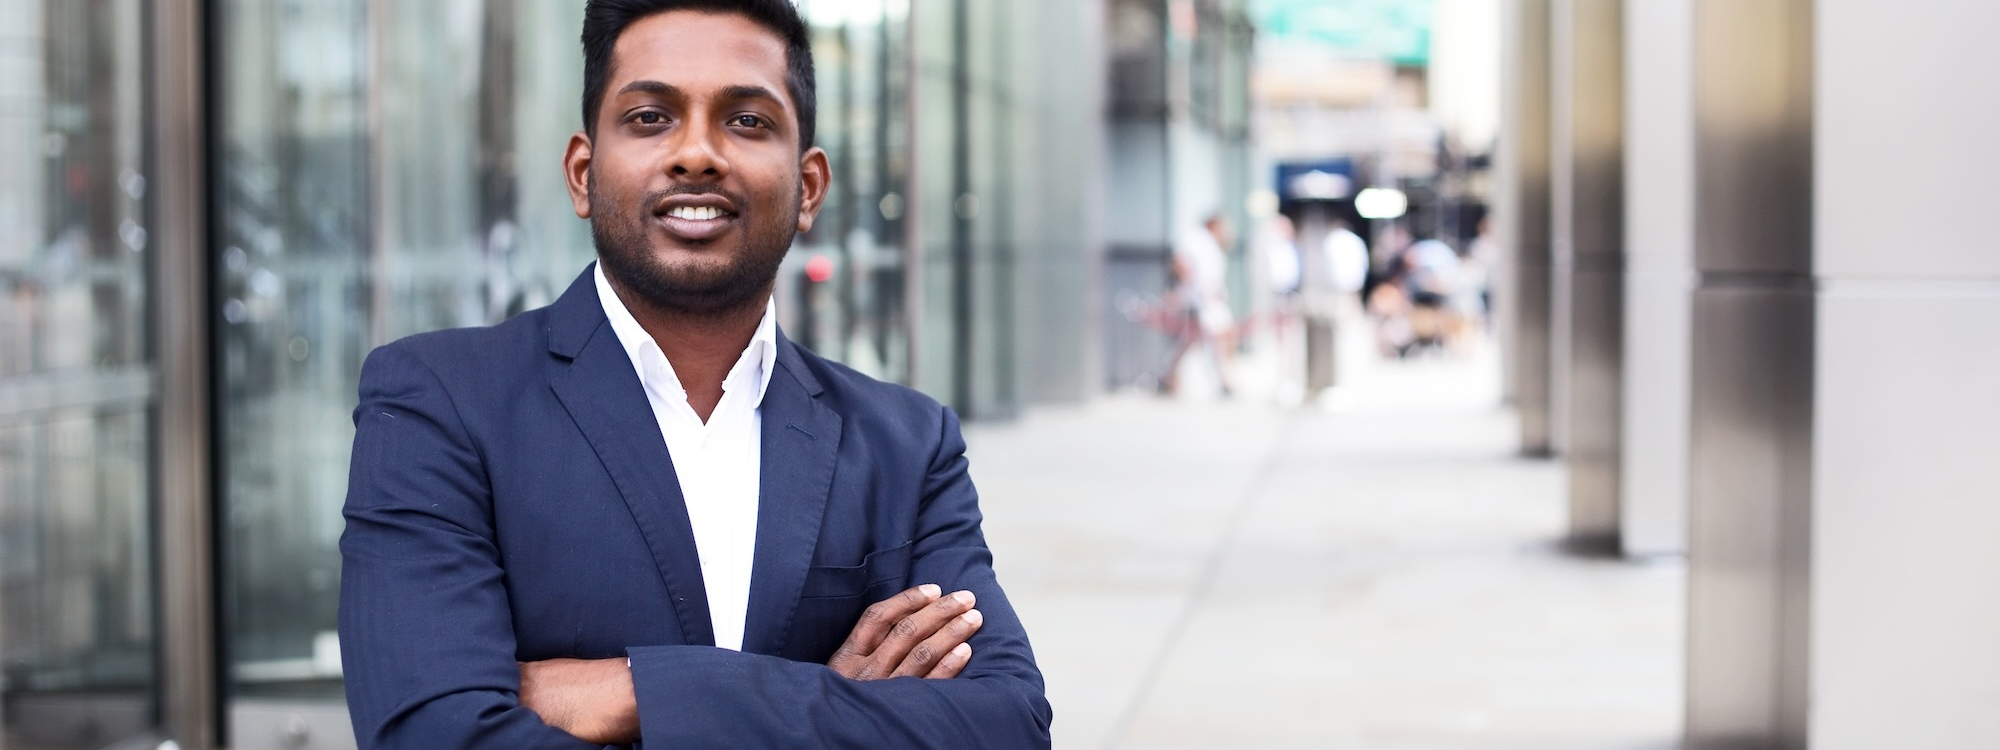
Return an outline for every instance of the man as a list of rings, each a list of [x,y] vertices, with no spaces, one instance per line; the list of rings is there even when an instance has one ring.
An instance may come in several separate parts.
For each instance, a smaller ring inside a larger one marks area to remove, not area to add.
[[[1342,373],[1351,369],[1350,343],[1359,340],[1355,334],[1366,322],[1361,295],[1367,283],[1371,265],[1367,245],[1344,218],[1334,217],[1321,242],[1313,305],[1324,337],[1315,341],[1315,346],[1324,347],[1324,358],[1319,360],[1323,369],[1323,379],[1315,384],[1325,389],[1314,396],[1329,399],[1326,403],[1337,406],[1342,397]]]
[[[1185,311],[1186,323],[1164,369],[1161,381],[1162,391],[1171,394],[1178,390],[1178,371],[1185,356],[1198,342],[1205,346],[1213,362],[1221,394],[1226,397],[1232,394],[1231,375],[1235,345],[1235,318],[1228,302],[1226,279],[1227,269],[1226,248],[1230,242],[1226,220],[1219,212],[1206,217],[1201,227],[1184,235],[1174,246],[1171,269],[1176,282],[1175,294]]]
[[[809,229],[830,185],[827,155],[812,146],[813,78],[807,29],[787,0],[593,0],[586,6],[584,128],[569,143],[564,168],[576,214],[590,220],[599,258],[556,303],[491,328],[425,333],[378,349],[364,366],[344,535],[341,631],[350,710],[361,748],[797,747],[1047,747],[1050,710],[1025,634],[992,573],[956,417],[915,391],[874,381],[794,347],[776,328],[771,299],[776,270],[795,233]]]

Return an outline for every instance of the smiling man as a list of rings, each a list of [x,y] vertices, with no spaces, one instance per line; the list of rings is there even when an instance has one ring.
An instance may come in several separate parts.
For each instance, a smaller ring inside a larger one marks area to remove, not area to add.
[[[786,0],[592,0],[585,9],[583,131],[572,137],[563,163],[575,212],[590,221],[598,258],[555,304],[492,327],[421,334],[378,349],[363,367],[348,504],[340,624],[350,710],[361,748],[806,747],[1046,747],[1051,715],[1026,636],[992,573],[956,416],[918,392],[873,380],[793,346],[777,328],[772,300],[776,271],[795,234],[810,228],[831,184],[827,156],[811,144],[815,89],[806,26]]]

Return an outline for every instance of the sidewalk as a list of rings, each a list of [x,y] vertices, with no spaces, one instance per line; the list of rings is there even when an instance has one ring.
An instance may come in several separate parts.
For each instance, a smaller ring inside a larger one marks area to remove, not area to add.
[[[1058,749],[1274,748],[1656,750],[1677,747],[1681,717],[1682,567],[1576,558],[1555,549],[1563,523],[1561,464],[1515,458],[1513,416],[1498,407],[1496,365],[1490,356],[1374,365],[1352,375],[1342,411],[1126,395],[1106,397],[1083,407],[1040,409],[1019,422],[969,427],[973,476],[980,486],[998,571],[1032,636],[1054,706]]]

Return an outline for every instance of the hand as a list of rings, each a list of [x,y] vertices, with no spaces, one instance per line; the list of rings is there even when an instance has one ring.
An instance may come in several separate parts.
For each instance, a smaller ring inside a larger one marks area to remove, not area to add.
[[[925,583],[870,606],[827,664],[837,672],[852,679],[869,680],[901,676],[947,679],[957,676],[972,656],[968,641],[984,621],[982,614],[973,607],[976,598],[967,590],[940,597],[940,587]]]
[[[520,663],[521,676],[520,703],[534,712],[546,723],[586,742],[602,745],[630,744],[640,738],[639,718],[632,678],[625,658],[595,660],[561,659]]]

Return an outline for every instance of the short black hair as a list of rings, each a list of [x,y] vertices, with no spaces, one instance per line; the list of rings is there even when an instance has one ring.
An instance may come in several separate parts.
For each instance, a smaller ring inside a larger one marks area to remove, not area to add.
[[[741,15],[776,34],[786,45],[786,89],[797,110],[801,152],[813,146],[816,116],[816,87],[809,28],[791,0],[587,0],[581,36],[584,58],[582,109],[584,132],[594,137],[597,115],[611,74],[613,50],[617,39],[630,24],[657,13],[686,10],[708,13]]]

